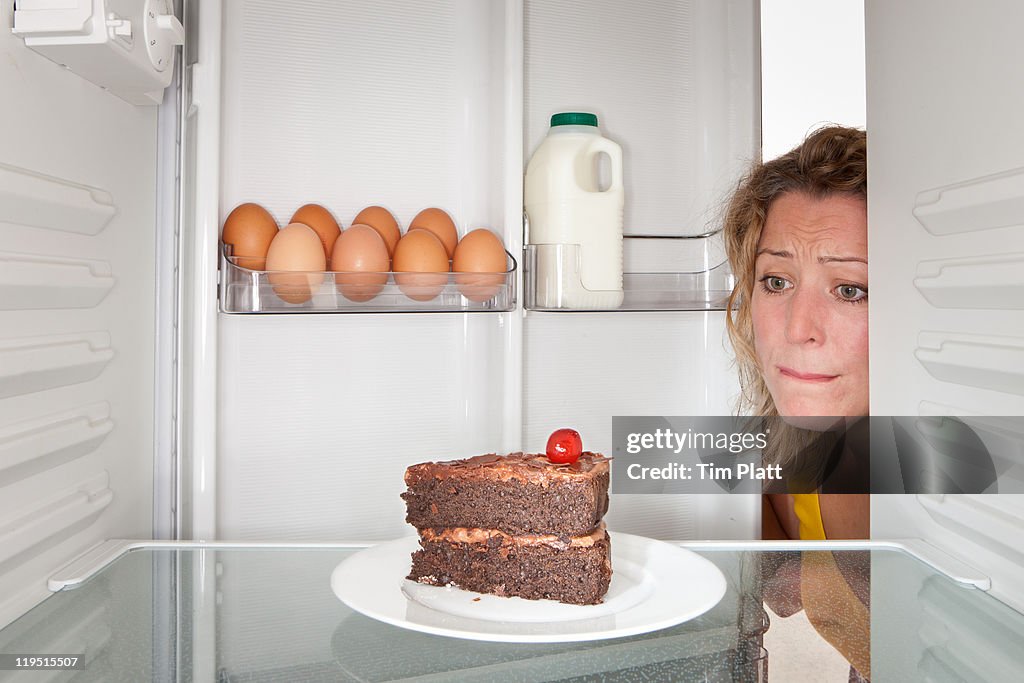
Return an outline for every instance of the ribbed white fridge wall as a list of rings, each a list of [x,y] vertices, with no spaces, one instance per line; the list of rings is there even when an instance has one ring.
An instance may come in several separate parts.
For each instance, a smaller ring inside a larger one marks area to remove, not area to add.
[[[378,203],[392,210],[404,232],[416,212],[434,205],[451,213],[461,234],[484,225],[502,234],[507,250],[518,259],[522,249],[522,173],[553,112],[568,108],[598,112],[609,135],[621,143],[635,172],[627,189],[627,233],[699,235],[711,227],[727,183],[755,156],[758,142],[756,2],[584,3],[451,0],[444,2],[292,2],[238,0],[224,3],[221,35],[200,28],[200,62],[215,50],[222,61],[218,94],[221,110],[218,224],[239,202],[254,201],[265,205],[283,226],[304,202],[322,203],[347,227],[363,207]],[[216,487],[195,510],[216,509],[216,536],[227,539],[382,539],[408,534],[400,495],[404,468],[416,461],[543,447],[547,432],[562,425],[580,428],[589,446],[610,451],[611,416],[643,412],[728,414],[736,385],[723,341],[723,312],[523,314],[521,292],[517,310],[503,313],[342,314],[257,316],[218,314]],[[701,513],[701,501],[660,500],[648,495],[613,513],[620,528],[662,537],[751,537],[757,508],[740,498]]]
[[[2,144],[0,148],[0,627],[48,595],[45,578],[74,556],[110,537],[153,537],[155,308],[156,252],[157,108],[132,106],[26,47],[24,41],[11,33],[13,2],[0,3],[0,76]],[[100,640],[104,613],[97,613],[95,621],[81,626]],[[38,643],[42,651],[53,643]]]
[[[1024,19],[1024,6],[1014,0],[989,0],[977,3],[892,2],[868,0],[866,19],[869,152],[869,247],[871,267],[871,408],[878,415],[1024,415],[1024,312],[1020,307],[1024,284],[1024,128],[1020,124],[1024,103],[1024,49],[1018,30]],[[1005,495],[873,496],[872,533],[874,538],[922,537],[991,577],[993,596],[1024,609],[1024,496]],[[1023,436],[997,419],[988,419],[984,438],[998,438],[1017,466],[1024,463]],[[946,647],[958,638],[950,632],[944,644],[922,639],[923,647]],[[970,657],[982,666],[988,655],[973,651]]]

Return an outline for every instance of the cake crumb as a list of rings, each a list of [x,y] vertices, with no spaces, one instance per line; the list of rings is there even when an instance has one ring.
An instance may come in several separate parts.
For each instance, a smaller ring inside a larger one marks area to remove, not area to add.
[[[476,597],[471,600],[478,603],[481,599],[480,597]]]

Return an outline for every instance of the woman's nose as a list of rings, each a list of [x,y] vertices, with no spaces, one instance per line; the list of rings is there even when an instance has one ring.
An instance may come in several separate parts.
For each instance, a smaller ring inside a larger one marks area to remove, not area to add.
[[[789,299],[789,307],[787,319],[786,334],[787,341],[794,344],[815,343],[820,344],[825,341],[825,327],[826,303],[820,295],[810,290],[798,288]]]

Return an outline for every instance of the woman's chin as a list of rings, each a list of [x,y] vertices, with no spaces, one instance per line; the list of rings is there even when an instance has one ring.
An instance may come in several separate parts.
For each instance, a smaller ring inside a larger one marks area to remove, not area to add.
[[[806,395],[781,395],[773,394],[775,409],[787,422],[799,427],[798,421],[808,421],[808,424],[830,424],[836,422],[838,418],[867,415],[867,400],[849,400],[850,396],[839,396],[833,397],[821,396],[814,399]]]
[[[867,415],[867,402],[852,402],[844,400],[829,401],[825,400],[812,401],[804,397],[797,397],[793,400],[775,400],[777,411],[786,423],[802,428],[820,431],[830,428],[834,424],[843,422],[843,417]]]
[[[800,415],[783,414],[779,417],[788,425],[801,429],[820,432],[828,431],[837,427],[842,427],[845,423],[845,419],[840,416]]]

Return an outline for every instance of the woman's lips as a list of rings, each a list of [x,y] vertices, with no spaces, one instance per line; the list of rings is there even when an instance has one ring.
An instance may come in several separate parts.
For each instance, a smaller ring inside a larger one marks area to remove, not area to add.
[[[836,379],[838,375],[811,373],[805,373],[799,372],[793,369],[782,366],[777,366],[782,375],[795,379],[808,382],[821,383],[826,383]]]

